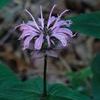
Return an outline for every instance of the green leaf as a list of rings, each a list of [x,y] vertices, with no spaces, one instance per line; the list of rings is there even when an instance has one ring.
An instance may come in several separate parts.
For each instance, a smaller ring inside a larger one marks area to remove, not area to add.
[[[11,2],[13,0],[0,0],[0,9],[1,9]]]
[[[33,79],[29,80],[25,82],[20,81],[16,76],[8,67],[8,66],[2,63],[0,63],[0,100],[40,100],[40,99],[42,92],[43,84],[42,84],[43,82],[41,78],[39,77],[37,77]]]
[[[73,24],[71,25],[71,29],[74,31],[84,34],[90,36],[94,36],[95,38],[99,38],[100,40],[100,11],[96,11],[98,12],[95,12],[87,14],[80,14],[79,16],[71,17],[69,18],[72,20]]]
[[[90,67],[87,67],[77,72],[72,72],[66,73],[67,77],[69,77],[71,81],[71,87],[76,88],[81,87],[79,86],[85,85],[85,82],[87,78],[92,76],[92,72]]]
[[[93,73],[93,79],[92,81],[93,85],[92,83],[93,96],[93,100],[100,100],[100,53],[96,55],[96,56],[93,60],[91,64]]]
[[[16,83],[20,81],[17,77],[8,67],[8,66],[0,62],[0,88],[7,87],[10,85],[12,84],[10,83]]]
[[[89,97],[80,93],[69,88],[63,85],[59,84],[56,84],[52,85],[49,89],[49,93],[48,100],[89,100]]]
[[[24,82],[20,82],[16,84],[11,84],[13,85],[7,88],[2,88],[4,89],[0,90],[0,94],[2,90],[3,97],[2,95],[0,98],[2,98],[12,100],[40,100],[40,99],[42,92],[42,86],[43,88],[42,84],[41,86],[42,80],[40,77],[36,77],[38,78],[35,78],[31,80]]]

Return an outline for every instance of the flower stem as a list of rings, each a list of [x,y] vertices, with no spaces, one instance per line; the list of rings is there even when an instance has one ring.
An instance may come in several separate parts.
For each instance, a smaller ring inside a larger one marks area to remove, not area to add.
[[[43,79],[43,90],[42,99],[40,100],[46,100],[47,92],[47,79],[46,81],[47,77],[46,78],[47,74],[47,55],[45,55],[44,58],[44,66]]]
[[[43,81],[44,85],[43,93],[46,97],[47,93],[47,85],[46,78],[47,74],[46,76],[47,68],[47,55],[45,55],[44,60],[44,75],[43,73],[44,81],[43,79],[44,83]]]

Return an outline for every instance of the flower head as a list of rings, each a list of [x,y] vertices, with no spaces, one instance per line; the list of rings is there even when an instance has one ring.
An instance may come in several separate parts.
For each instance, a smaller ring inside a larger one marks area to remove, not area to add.
[[[68,44],[68,40],[73,37],[72,31],[69,28],[72,23],[71,20],[62,20],[61,18],[64,13],[68,11],[68,10],[63,11],[58,17],[52,16],[52,13],[55,7],[55,5],[54,5],[49,15],[48,21],[45,20],[43,16],[42,9],[41,5],[40,8],[41,17],[37,19],[39,20],[37,21],[35,20],[31,13],[27,10],[26,11],[30,16],[32,19],[32,21],[28,21],[27,23],[24,23],[18,26],[20,26],[20,31],[22,31],[22,33],[19,39],[22,40],[23,40],[23,49],[26,50],[24,49],[28,49],[30,48],[30,44],[32,43],[33,49],[36,50],[46,50],[44,51],[49,50],[51,50],[58,47],[60,45],[62,47],[66,47]]]

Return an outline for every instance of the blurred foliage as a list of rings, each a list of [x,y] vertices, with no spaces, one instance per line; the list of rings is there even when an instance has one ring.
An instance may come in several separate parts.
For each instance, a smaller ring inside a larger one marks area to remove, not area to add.
[[[41,78],[39,77],[29,80],[25,81],[26,82],[21,82],[8,67],[8,66],[5,65],[1,63],[0,66],[0,84],[1,82],[0,89],[0,99],[5,100],[34,100],[32,99],[36,100],[40,100],[42,92],[43,84],[43,82]],[[53,85],[48,85],[48,94],[47,99],[50,100],[63,100],[61,99],[66,100],[80,100],[78,99],[83,100],[88,100],[88,97],[79,93],[80,92],[75,91],[60,84],[55,84]]]
[[[81,14],[75,17],[71,17],[70,19],[72,20],[73,24],[71,25],[71,29],[74,31],[84,34],[91,36],[95,36],[93,37],[98,38],[100,39],[100,11],[96,12],[94,12],[87,14]]]
[[[71,87],[81,92],[84,92],[85,89],[85,92],[88,92],[86,90],[87,86],[86,88],[86,81],[89,81],[86,79],[91,78],[92,78],[93,73],[92,72],[90,67],[88,67],[81,69],[81,70],[76,72],[72,72],[66,73],[67,77],[70,79],[70,83],[69,87]]]
[[[100,52],[94,59],[92,62],[91,67],[92,67],[92,71],[94,76],[92,82],[93,83],[92,86],[93,91],[92,89],[93,93],[93,100],[100,100]]]
[[[1,83],[0,88],[0,100],[33,100],[34,97],[34,100],[39,100],[38,97],[39,99],[39,94],[41,94],[42,90],[42,83],[43,83],[41,79],[41,78],[38,77],[33,79],[34,80],[29,81],[31,80],[29,80],[25,82],[21,82],[9,68],[4,64],[0,63],[0,85]]]
[[[12,0],[0,0],[0,9],[1,9],[6,6],[7,6],[7,4],[11,3]]]

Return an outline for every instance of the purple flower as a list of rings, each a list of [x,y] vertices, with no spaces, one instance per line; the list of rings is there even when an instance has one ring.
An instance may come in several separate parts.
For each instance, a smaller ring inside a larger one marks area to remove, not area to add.
[[[41,17],[36,21],[30,12],[27,9],[26,12],[31,16],[32,20],[33,21],[29,21],[26,23],[24,23],[18,26],[20,26],[20,31],[22,31],[22,33],[19,39],[22,40],[23,40],[23,47],[24,51],[26,49],[30,49],[30,44],[32,44],[33,48],[33,50],[37,50],[40,51],[45,50],[43,51],[55,49],[56,48],[60,46],[60,47],[64,47],[68,46],[68,43],[69,39],[73,37],[72,31],[69,29],[68,29],[72,23],[71,20],[62,20],[61,18],[64,13],[68,11],[68,10],[63,11],[58,17],[52,16],[52,13],[55,7],[55,5],[54,5],[49,15],[48,21],[45,20],[43,16],[42,9],[41,5],[40,8]]]

